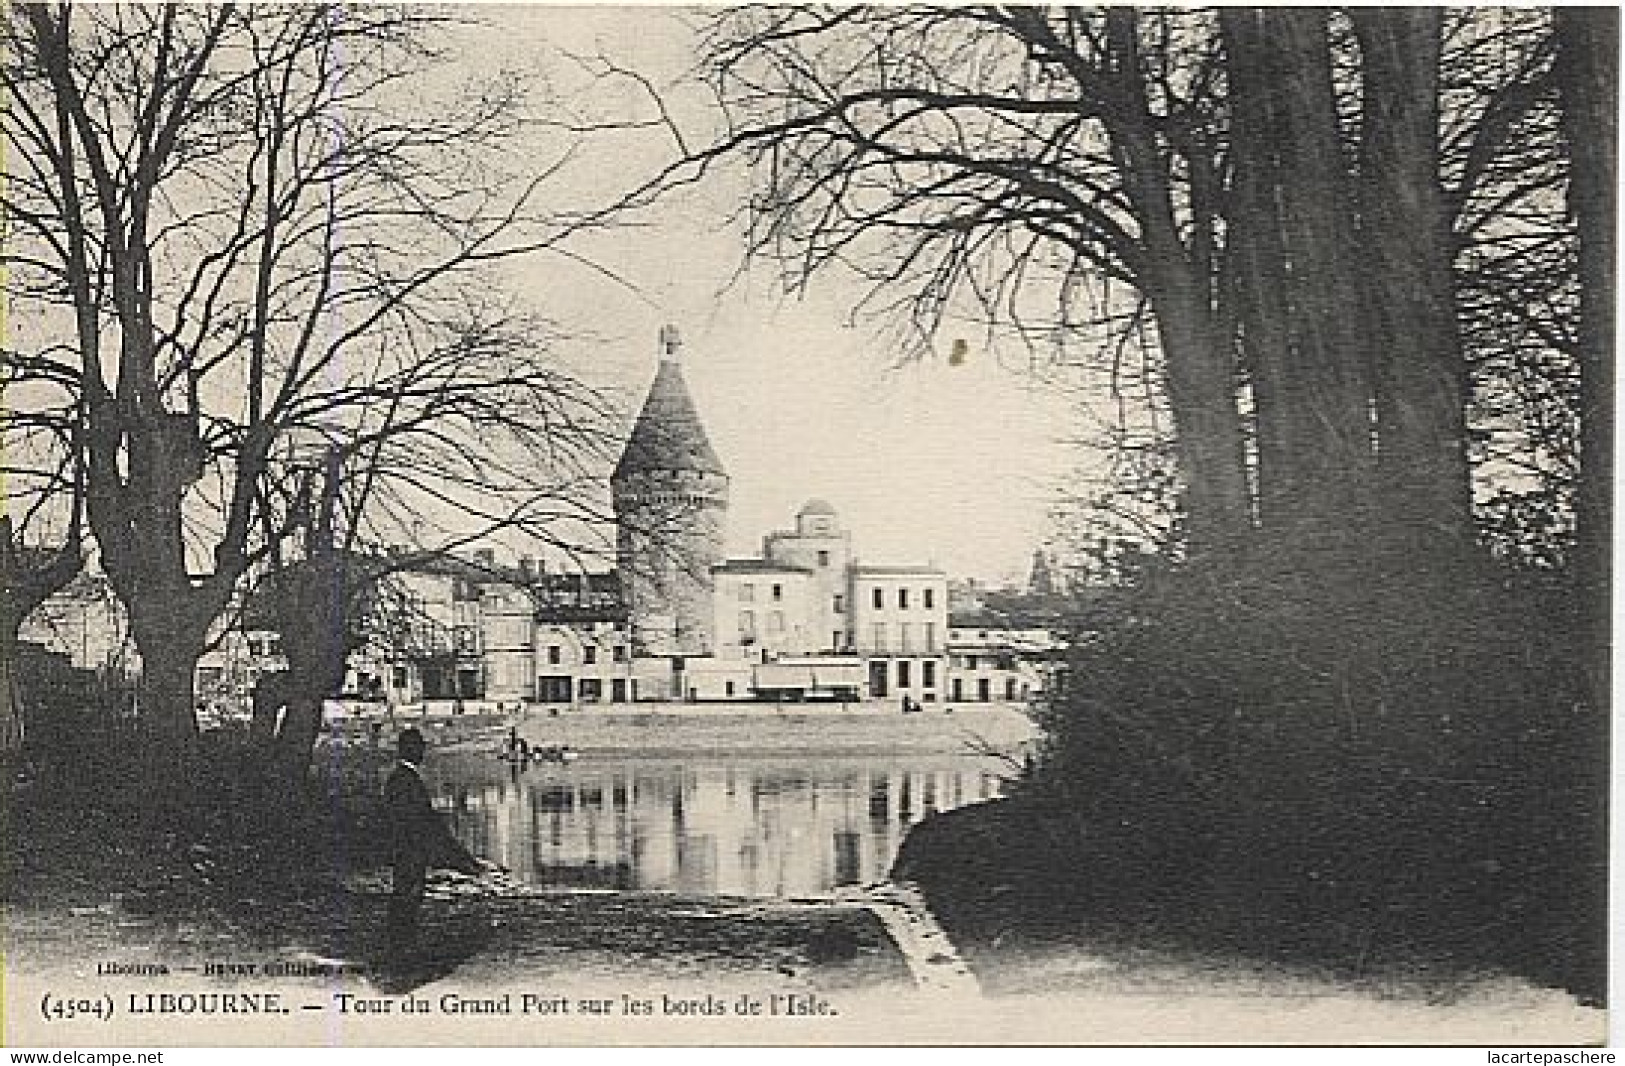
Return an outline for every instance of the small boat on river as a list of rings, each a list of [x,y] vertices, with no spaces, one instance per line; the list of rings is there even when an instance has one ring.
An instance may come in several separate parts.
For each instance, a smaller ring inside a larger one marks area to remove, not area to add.
[[[567,744],[545,744],[529,745],[521,740],[518,744],[508,744],[497,754],[500,760],[524,766],[532,762],[567,764],[579,759],[581,753]]]

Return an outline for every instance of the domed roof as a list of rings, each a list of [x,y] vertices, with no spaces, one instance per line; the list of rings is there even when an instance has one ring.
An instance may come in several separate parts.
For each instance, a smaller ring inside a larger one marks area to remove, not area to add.
[[[821,498],[811,498],[803,505],[798,513],[798,517],[811,516],[835,516],[837,513],[834,507],[827,501]]]
[[[615,480],[652,471],[677,472],[698,472],[726,476],[725,469],[710,443],[676,360],[663,359],[613,475]]]

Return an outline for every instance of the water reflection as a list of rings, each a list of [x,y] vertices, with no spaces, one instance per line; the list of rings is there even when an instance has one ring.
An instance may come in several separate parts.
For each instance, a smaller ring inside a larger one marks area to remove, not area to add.
[[[439,785],[437,799],[461,838],[478,853],[497,859],[522,880],[550,886],[670,890],[688,893],[780,897],[819,895],[837,886],[872,882],[885,877],[907,828],[929,813],[992,797],[999,792],[998,766],[984,759],[930,756],[913,759],[795,759],[763,757],[728,761],[589,760],[565,766],[536,766],[522,773],[484,764],[464,767]]]

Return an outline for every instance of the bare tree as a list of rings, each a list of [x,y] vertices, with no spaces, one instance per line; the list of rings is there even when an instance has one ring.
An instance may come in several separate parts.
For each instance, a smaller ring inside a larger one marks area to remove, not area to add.
[[[25,619],[49,597],[65,589],[84,566],[84,470],[79,447],[82,422],[75,377],[44,360],[16,356],[0,352],[0,481],[5,487],[4,509],[0,513],[0,748],[20,742],[27,718],[27,699],[19,669],[19,631]]]
[[[599,219],[545,208],[539,202],[568,149],[540,159],[515,153],[526,101],[523,80],[503,71],[460,85],[444,44],[457,25],[424,8],[227,6],[19,6],[4,35],[5,143],[13,168],[3,202],[11,230],[5,253],[13,304],[29,302],[73,340],[60,349],[82,389],[88,518],[141,655],[143,718],[168,749],[182,750],[195,729],[192,672],[208,632],[247,573],[266,561],[298,524],[298,470],[327,448],[338,448],[357,483],[352,531],[473,513],[493,524],[537,527],[574,512],[600,436],[602,404],[561,368],[542,362],[537,325],[499,293],[498,269],[522,255],[554,249]]]
[[[1083,321],[1079,287],[1107,278],[1118,286],[1107,318],[1128,329],[1153,328],[1183,472],[1187,528],[1193,543],[1215,545],[1234,540],[1251,522],[1232,346],[1216,278],[1219,156],[1198,115],[1218,70],[1216,51],[1202,35],[1202,17],[1033,8],[879,9],[745,9],[718,16],[707,37],[708,65],[731,128],[717,144],[690,156],[691,176],[726,156],[743,156],[757,185],[749,206],[756,250],[780,256],[797,278],[838,263],[855,270],[882,294],[897,294],[924,333],[932,333],[962,299],[1024,327],[1042,313],[1067,325]],[[1047,346],[1089,347],[1100,334],[1067,337],[1065,325],[1045,331]]]
[[[1307,543],[1334,540],[1358,549],[1369,530],[1390,539],[1397,561],[1418,545],[1459,553],[1472,544],[1469,403],[1484,325],[1470,317],[1495,282],[1470,276],[1487,247],[1553,221],[1549,165],[1510,184],[1518,156],[1551,151],[1549,136],[1526,146],[1547,60],[1542,17],[1316,9],[1138,12],[1131,9],[973,8],[808,8],[729,11],[708,23],[707,64],[729,128],[666,177],[695,181],[723,159],[743,158],[755,185],[748,211],[754,251],[778,258],[794,285],[827,267],[852,270],[872,285],[871,305],[908,314],[928,336],[956,315],[984,315],[1024,334],[1108,352],[1136,332],[1148,332],[1178,460],[1188,539],[1197,548],[1238,542],[1256,523]],[[1530,435],[1501,433],[1500,445],[1531,449]]]

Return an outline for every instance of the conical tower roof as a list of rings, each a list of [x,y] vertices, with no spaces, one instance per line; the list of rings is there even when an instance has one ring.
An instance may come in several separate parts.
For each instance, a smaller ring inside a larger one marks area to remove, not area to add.
[[[614,481],[651,471],[672,472],[696,472],[726,476],[726,471],[709,441],[697,410],[687,388],[676,353],[675,333],[662,333],[664,350],[657,373],[613,475]]]

